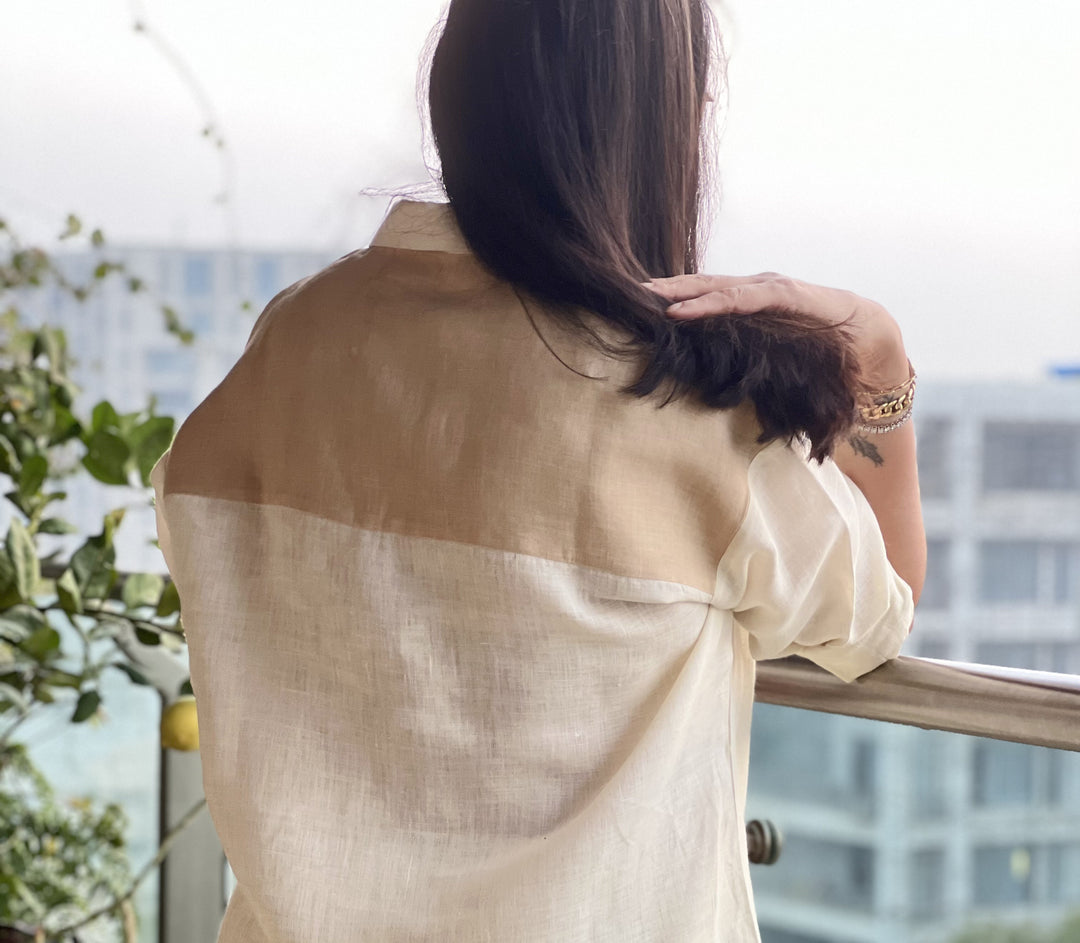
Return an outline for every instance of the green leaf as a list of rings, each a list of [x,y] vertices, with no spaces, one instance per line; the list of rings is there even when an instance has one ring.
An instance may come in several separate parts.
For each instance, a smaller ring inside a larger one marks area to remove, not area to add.
[[[190,695],[194,696],[194,694],[190,678],[187,678],[182,684],[179,690],[179,696]]]
[[[58,378],[62,377],[65,365],[66,337],[62,329],[51,327],[46,325],[37,332],[36,348],[40,348],[39,353],[43,353],[48,361],[51,378]]]
[[[83,683],[84,679],[82,676],[59,670],[53,670],[41,676],[42,680],[51,686],[79,689]]]
[[[97,691],[91,690],[83,693],[79,698],[71,719],[72,723],[81,723],[87,720],[97,712],[101,702],[101,697]]]
[[[129,609],[157,604],[163,591],[164,581],[162,577],[156,574],[148,573],[138,573],[128,576],[124,583],[122,594],[123,601]]]
[[[23,651],[39,661],[43,661],[59,649],[61,641],[59,633],[50,626],[44,625],[32,633],[20,646]]]
[[[61,397],[70,400],[72,393],[64,387],[57,387],[56,395],[58,402],[53,412],[53,429],[50,439],[50,445],[60,444],[83,434],[83,427],[70,410],[70,402],[65,404],[59,401]]]
[[[103,531],[100,537],[104,542],[106,546],[112,546],[115,532],[122,522],[125,515],[125,508],[117,508],[108,512],[103,519]]]
[[[87,453],[82,460],[82,464],[91,475],[103,483],[115,485],[124,485],[129,484],[125,466],[132,453],[128,445],[119,435],[99,429],[91,435],[87,445]]]
[[[23,464],[18,483],[18,495],[25,500],[38,492],[44,483],[48,472],[48,462],[44,455],[34,453]]]
[[[22,601],[30,601],[40,579],[40,565],[33,539],[18,517],[12,519],[7,537],[7,551],[14,568],[16,592]]]
[[[130,664],[119,662],[111,663],[111,667],[117,668],[127,675],[132,682],[139,685],[150,685],[149,680],[137,669]]]
[[[177,588],[175,583],[171,581],[165,584],[158,602],[156,613],[158,617],[166,617],[180,610],[180,601]]]
[[[41,521],[38,529],[38,533],[43,534],[60,535],[78,533],[78,528],[68,522],[58,518],[48,518]]]
[[[142,423],[133,430],[128,440],[131,447],[135,454],[140,476],[145,487],[150,486],[150,473],[156,463],[168,448],[172,441],[175,422],[172,417],[154,416]]]
[[[65,570],[57,581],[56,586],[59,602],[63,610],[69,615],[74,615],[83,611],[82,595],[76,577],[70,568]]]
[[[23,642],[39,629],[47,626],[44,615],[34,607],[25,605],[16,605],[0,613],[0,636],[13,643],[18,644]]]
[[[99,248],[103,246],[105,242],[104,234],[100,228],[97,228],[92,231],[90,239],[91,245],[95,248]]]
[[[12,443],[6,435],[0,434],[0,474],[4,474],[13,478],[17,475],[20,464],[16,452]]]
[[[60,234],[59,239],[64,240],[78,235],[82,229],[82,222],[75,214],[68,214],[65,224],[65,230]]]
[[[0,608],[6,608],[15,601],[9,602],[6,597],[14,595],[15,583],[15,570],[13,562],[6,546],[0,546]]]
[[[27,701],[23,693],[13,686],[6,683],[0,683],[0,705],[3,705],[5,701],[16,708],[21,713],[25,713],[29,706]]]
[[[175,309],[167,305],[163,305],[161,309],[165,322],[166,330],[170,333],[178,337],[182,344],[189,345],[194,342],[194,333],[189,329],[184,328],[180,320],[179,315]]]
[[[161,642],[160,634],[141,626],[135,627],[135,633],[138,641],[147,646],[158,646]]]
[[[92,599],[102,599],[107,597],[116,579],[116,574],[112,567],[115,557],[115,550],[103,534],[90,539],[71,556],[70,567],[74,574],[83,600]]]
[[[110,402],[102,400],[93,408],[91,422],[91,431],[96,432],[104,430],[108,428],[116,428],[119,423],[118,415],[115,409]]]

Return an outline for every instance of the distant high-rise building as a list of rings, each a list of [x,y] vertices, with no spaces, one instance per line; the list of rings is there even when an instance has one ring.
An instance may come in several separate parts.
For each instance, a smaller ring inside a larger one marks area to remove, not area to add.
[[[848,718],[758,705],[751,744],[750,815],[771,818],[786,834],[786,847],[776,867],[752,869],[765,943],[945,943],[968,923],[1052,922],[1080,908],[1080,755]],[[1061,376],[1041,383],[921,383],[916,406],[921,487],[929,548],[928,576],[907,654],[1080,674],[1080,381]]]
[[[29,290],[19,297],[20,308],[29,323],[46,322],[64,328],[76,366],[72,373],[83,390],[77,409],[84,416],[97,401],[107,398],[121,412],[145,408],[151,393],[158,398],[158,412],[182,420],[222,379],[241,353],[253,323],[268,300],[281,289],[327,264],[332,257],[312,252],[199,251],[173,248],[109,248],[106,252],[61,255],[57,261],[70,279],[83,284],[103,257],[123,264],[127,272],[144,280],[147,290],[132,294],[117,275],[104,280],[83,304],[59,289]],[[106,719],[101,725],[83,725],[76,737],[67,723],[70,705],[58,706],[58,715],[42,714],[19,731],[32,746],[32,756],[62,795],[88,795],[122,804],[130,820],[127,844],[136,870],[151,859],[158,845],[159,748],[157,692],[133,685],[118,672],[106,672],[100,682]],[[118,565],[122,570],[163,569],[161,554],[149,543],[155,534],[154,516],[146,492],[102,486],[83,474],[65,481],[68,497],[57,511],[81,529],[74,542],[100,531],[104,513],[124,503],[129,511],[117,535]],[[136,894],[140,943],[157,940],[157,887],[151,879]],[[196,333],[195,343],[186,347],[164,329],[163,304],[175,309],[184,325]],[[6,531],[8,510],[0,507],[0,526]]]

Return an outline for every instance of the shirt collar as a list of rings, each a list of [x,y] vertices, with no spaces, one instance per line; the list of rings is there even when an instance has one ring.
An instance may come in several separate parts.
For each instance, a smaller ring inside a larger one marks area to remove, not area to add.
[[[459,228],[452,209],[448,203],[423,202],[404,200],[394,205],[373,238],[370,246],[416,250],[468,254],[470,250]]]

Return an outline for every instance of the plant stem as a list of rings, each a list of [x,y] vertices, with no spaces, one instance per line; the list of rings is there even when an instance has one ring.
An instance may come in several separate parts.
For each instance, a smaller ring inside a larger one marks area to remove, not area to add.
[[[96,910],[74,923],[58,929],[50,934],[59,937],[82,928],[100,917],[105,916],[122,906],[132,898],[141,884],[155,869],[159,867],[181,834],[194,820],[206,804],[205,796],[193,805],[165,836],[157,852],[136,876],[128,890],[107,905]]]

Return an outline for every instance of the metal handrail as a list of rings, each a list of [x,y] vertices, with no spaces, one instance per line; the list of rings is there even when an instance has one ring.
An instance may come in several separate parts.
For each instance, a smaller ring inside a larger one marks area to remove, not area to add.
[[[755,697],[758,702],[864,718],[943,731],[1080,752],[1080,676],[902,656],[849,683],[798,657],[758,663]]]

